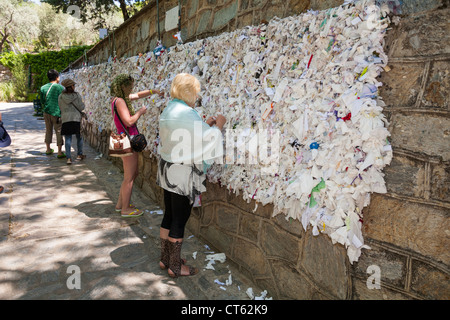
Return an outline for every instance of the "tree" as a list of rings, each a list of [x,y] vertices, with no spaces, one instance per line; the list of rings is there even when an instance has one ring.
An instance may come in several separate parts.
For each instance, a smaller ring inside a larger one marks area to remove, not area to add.
[[[57,13],[53,7],[47,3],[43,3],[36,8],[40,19],[40,31],[38,39],[35,39],[35,50],[50,49],[59,49],[69,45],[89,45],[94,43],[99,40],[99,35],[96,29],[96,25],[101,24],[103,28],[113,29],[121,23],[120,13],[117,12],[109,13],[105,16],[105,23],[100,23],[99,19],[92,16],[95,11],[95,6],[91,4],[86,12],[87,18],[87,23],[81,23],[80,20],[69,14],[61,12]]]
[[[53,6],[46,3],[36,4],[32,2],[23,0],[0,0],[0,54],[4,51],[12,51],[15,53],[19,53],[52,49],[58,50],[66,46],[77,45],[89,45],[94,43],[99,40],[98,26],[110,30],[114,29],[122,23],[121,15],[118,8],[117,9],[104,14],[100,19],[96,13],[96,8],[94,3],[86,4],[84,16],[87,22],[83,23],[73,15],[62,12],[56,12]]]
[[[0,0],[0,53],[4,50],[5,43],[9,45],[11,50],[15,52],[20,51],[18,44],[20,42],[31,43],[31,39],[37,37],[39,30],[39,18],[33,8],[34,4],[30,4],[26,2],[18,0]]]
[[[59,11],[67,12],[68,8],[73,5],[78,7],[80,9],[81,21],[85,23],[89,20],[88,15],[84,14],[89,11],[89,7],[95,6],[93,17],[100,21],[97,28],[100,28],[102,23],[105,21],[104,16],[114,11],[118,10],[114,0],[88,0],[90,1],[82,0],[41,0],[41,2],[45,2],[51,5]],[[127,20],[144,6],[148,4],[152,0],[117,0],[119,3],[119,7],[123,17],[123,21]]]
[[[93,0],[89,1],[81,0],[41,0],[41,2],[45,2],[51,5],[59,11],[67,12],[68,8],[73,5],[79,7],[81,16],[80,17],[82,22],[84,23],[88,21],[87,15],[83,13],[87,12],[89,5],[94,4],[96,9],[95,12],[97,18],[100,18],[105,14],[113,10],[116,10],[117,8],[113,0]],[[129,16],[126,3],[126,0],[121,0],[119,1],[124,21],[128,20]]]
[[[77,45],[89,45],[99,40],[98,29],[102,28],[113,30],[122,23],[120,9],[113,4],[109,12],[103,4],[99,11],[97,6],[101,2],[106,3],[111,0],[78,1],[84,9],[74,13],[70,10],[56,12],[55,7],[47,3],[36,4],[28,0],[0,0],[0,53],[5,50],[17,53],[46,50],[47,49],[60,49],[66,46]],[[134,0],[129,14],[131,15],[141,8],[145,1]],[[58,0],[68,5],[75,2],[71,0]],[[47,2],[56,0],[42,0]]]

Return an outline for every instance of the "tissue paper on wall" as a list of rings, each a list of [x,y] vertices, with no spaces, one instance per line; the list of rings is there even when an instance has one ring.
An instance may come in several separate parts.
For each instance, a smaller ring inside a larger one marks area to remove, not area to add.
[[[208,179],[243,197],[247,201],[274,205],[273,215],[281,214],[301,221],[306,231],[310,225],[314,236],[324,232],[334,241],[345,246],[351,263],[358,260],[362,248],[366,248],[361,231],[363,220],[362,209],[370,203],[370,192],[386,193],[382,169],[391,162],[392,150],[388,141],[389,134],[382,110],[384,104],[377,90],[383,84],[377,80],[388,61],[383,49],[385,32],[389,22],[386,6],[378,6],[374,0],[348,2],[341,6],[321,11],[311,11],[282,19],[275,18],[266,25],[248,27],[209,38],[187,43],[179,43],[173,47],[132,57],[111,60],[110,62],[67,72],[61,78],[71,77],[77,84],[77,90],[84,99],[89,122],[99,129],[112,127],[111,102],[109,85],[115,76],[121,73],[131,74],[136,80],[134,90],[157,89],[166,93],[165,99],[156,95],[136,102],[136,110],[144,103],[149,109],[138,122],[139,131],[146,136],[151,156],[157,156],[159,115],[168,102],[171,82],[177,73],[186,72],[196,75],[202,84],[201,103],[197,110],[204,118],[221,113],[227,118],[226,129],[235,133],[238,142],[226,141],[229,146],[238,146],[233,164],[225,160],[225,165],[212,164],[207,173]],[[267,142],[259,136],[258,147],[265,152],[265,157],[254,162],[254,150],[249,146],[255,137],[255,132],[266,134]]]

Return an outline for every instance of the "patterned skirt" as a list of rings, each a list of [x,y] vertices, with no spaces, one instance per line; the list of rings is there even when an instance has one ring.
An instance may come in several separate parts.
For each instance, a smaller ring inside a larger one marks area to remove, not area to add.
[[[190,203],[194,203],[196,196],[197,196],[206,191],[206,176],[203,170],[203,164],[176,164],[163,160],[161,157],[159,160],[156,184],[168,191],[186,196],[190,199]]]

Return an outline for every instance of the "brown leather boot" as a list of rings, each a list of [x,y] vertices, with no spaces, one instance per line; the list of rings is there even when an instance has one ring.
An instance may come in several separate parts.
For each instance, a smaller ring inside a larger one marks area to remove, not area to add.
[[[171,242],[167,239],[160,238],[161,244],[161,258],[159,264],[161,269],[164,270],[168,268],[169,266],[169,253],[170,247],[169,249],[170,243]],[[185,259],[181,259],[181,263],[184,264],[186,264],[186,260]]]
[[[169,240],[167,239],[160,238],[161,244],[161,257],[159,265],[162,270],[168,268],[169,264]]]
[[[182,274],[182,265],[181,252],[182,242],[176,242],[174,243],[169,241],[169,265],[168,274],[173,278],[175,278],[181,276],[189,276],[194,275],[198,273],[198,269],[190,266],[188,266],[189,270],[188,274]]]

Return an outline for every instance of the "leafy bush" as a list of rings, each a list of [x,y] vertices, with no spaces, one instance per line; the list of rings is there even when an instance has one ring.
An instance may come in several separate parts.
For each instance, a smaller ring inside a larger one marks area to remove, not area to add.
[[[0,55],[0,63],[10,69],[13,75],[12,83],[4,84],[1,85],[7,87],[9,91],[1,90],[2,100],[29,101],[28,92],[38,92],[40,87],[48,82],[47,73],[49,69],[54,69],[60,72],[70,65],[69,64],[77,59],[84,54],[84,50],[88,50],[93,46],[83,46],[75,48],[65,49],[58,51],[47,51],[36,54],[31,54],[27,53],[22,55],[17,55],[12,52],[5,52]],[[31,88],[28,88],[28,66],[31,66],[32,82]],[[13,88],[11,92],[11,84]]]
[[[27,72],[25,69],[24,61],[22,56],[20,56],[17,60],[15,65],[11,70],[13,78],[12,80],[14,89],[15,100],[21,102],[23,102],[27,100],[28,91],[27,84]]]
[[[37,100],[38,94],[39,93],[29,93],[27,96],[27,102],[33,102],[36,98]]]
[[[69,66],[70,63],[73,62],[84,54],[84,50],[88,50],[93,46],[83,46],[74,48],[65,49],[58,51],[47,51],[36,54],[25,54],[24,59],[25,65],[31,65],[31,72],[33,76],[33,83],[31,91],[36,92],[40,87],[48,82],[47,73],[49,69],[54,69],[60,72]]]
[[[17,55],[13,53],[9,52],[0,56],[0,63],[7,67],[11,70],[12,76],[12,81],[4,84],[2,84],[2,100],[7,101],[26,101],[27,97],[27,73],[26,73],[22,55]],[[4,89],[6,91],[3,93]]]
[[[9,68],[10,70],[14,68],[14,67],[18,62],[19,58],[20,60],[20,55],[18,55],[13,52],[4,52],[0,54],[0,64],[1,64]]]
[[[8,82],[6,82],[0,83],[0,102],[5,101],[10,101],[14,100],[14,87],[12,81]]]

